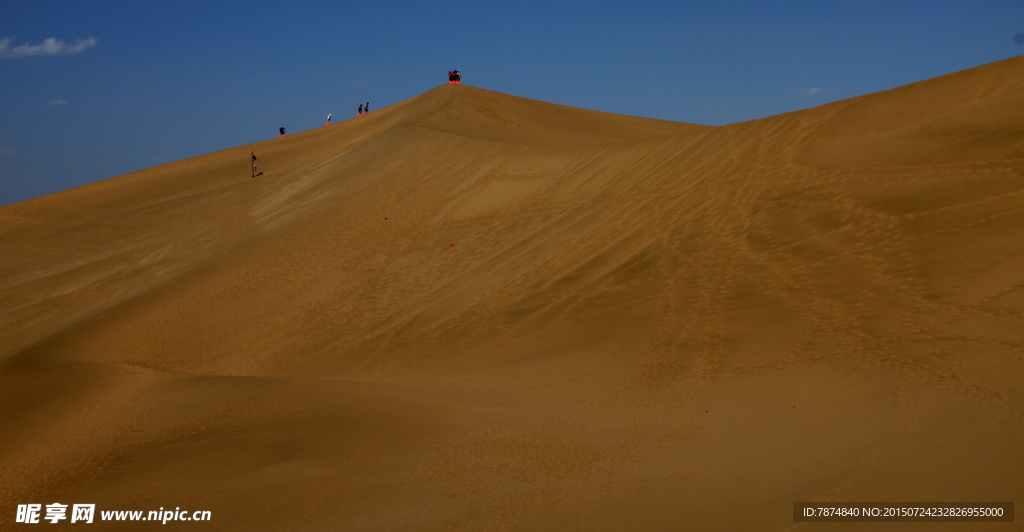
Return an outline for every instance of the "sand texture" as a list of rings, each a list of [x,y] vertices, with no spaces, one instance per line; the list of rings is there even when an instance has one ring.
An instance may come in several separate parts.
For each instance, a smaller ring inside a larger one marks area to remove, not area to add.
[[[716,127],[625,117],[528,100],[464,85],[439,87],[410,100],[324,128],[188,159],[0,208],[0,530],[12,525],[18,503],[95,503],[98,509],[152,510],[162,507],[212,511],[211,524],[168,523],[166,530],[861,530],[863,525],[793,523],[793,501],[1024,501],[1024,56],[895,89],[761,120]],[[1010,530],[1007,523],[947,525],[943,530]],[[131,530],[138,524],[63,525],[72,530]],[[936,530],[935,525],[871,524],[873,530]],[[263,174],[251,179],[248,151],[257,153]]]

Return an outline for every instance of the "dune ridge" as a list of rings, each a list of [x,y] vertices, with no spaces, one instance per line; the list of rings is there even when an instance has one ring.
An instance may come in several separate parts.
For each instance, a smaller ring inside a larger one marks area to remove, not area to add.
[[[882,92],[750,122],[712,127],[612,115],[514,97],[464,85],[442,86],[399,104],[324,128],[163,165],[0,209],[0,423],[8,437],[0,440],[0,523],[10,523],[17,503],[82,502],[109,509],[211,509],[217,529],[512,530],[555,529],[791,529],[792,501],[1000,501],[1020,499],[1024,474],[1024,247],[1024,58],[1019,57]],[[250,179],[247,151],[258,154],[264,175]],[[985,530],[1011,529],[1011,524],[981,524]]]

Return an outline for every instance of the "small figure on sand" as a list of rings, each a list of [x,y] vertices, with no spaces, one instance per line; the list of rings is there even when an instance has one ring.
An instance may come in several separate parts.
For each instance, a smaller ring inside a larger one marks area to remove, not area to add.
[[[363,114],[363,104],[360,104],[358,109],[357,116],[357,117],[361,117]]]
[[[453,71],[449,71],[448,74],[449,80],[449,84],[460,84],[461,79],[461,75],[458,69]]]
[[[286,134],[286,128],[284,127],[280,127],[279,130],[279,137],[284,137]]]
[[[367,102],[366,103],[364,106],[364,115],[369,113],[369,108],[370,104],[371,103]]]
[[[326,123],[325,126],[330,126],[331,124],[332,114],[328,114],[326,119]]]
[[[257,171],[259,166],[257,160],[257,158],[252,151],[250,151],[251,159],[252,170],[251,177],[253,178],[257,176]]]

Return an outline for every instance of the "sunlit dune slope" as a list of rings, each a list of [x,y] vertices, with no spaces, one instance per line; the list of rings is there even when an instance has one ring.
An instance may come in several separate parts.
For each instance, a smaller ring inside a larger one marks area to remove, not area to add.
[[[1024,490],[1024,191],[1024,60],[1013,59],[797,113],[715,128],[584,111],[464,86],[442,86],[394,106],[327,127],[161,166],[0,209],[0,427],[0,523],[7,524],[23,502],[96,503],[98,508],[151,510],[162,506],[212,511],[218,529],[498,530],[789,529],[793,501],[1013,501]],[[262,175],[250,178],[249,150],[259,157]]]

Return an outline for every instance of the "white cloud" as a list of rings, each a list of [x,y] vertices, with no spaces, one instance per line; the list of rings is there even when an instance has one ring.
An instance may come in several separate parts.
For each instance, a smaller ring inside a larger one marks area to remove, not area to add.
[[[22,58],[32,56],[47,56],[77,54],[98,44],[98,40],[93,37],[85,39],[80,39],[70,46],[63,41],[53,38],[48,38],[38,45],[23,44],[12,48],[10,44],[13,39],[9,38],[0,39],[0,58]]]
[[[67,100],[61,99],[52,99],[48,101],[46,105],[51,106],[64,106],[68,105],[68,104]]]
[[[812,97],[817,96],[821,94],[830,94],[833,92],[831,90],[818,87],[812,88],[803,88],[798,91],[801,96],[808,97]]]

